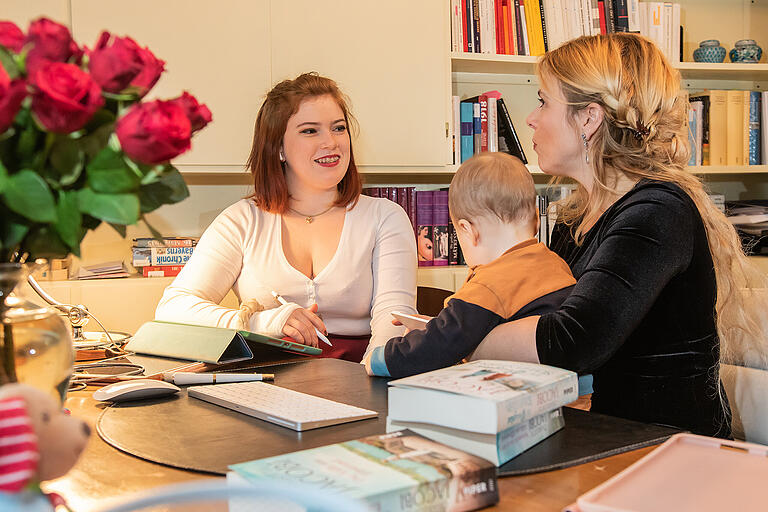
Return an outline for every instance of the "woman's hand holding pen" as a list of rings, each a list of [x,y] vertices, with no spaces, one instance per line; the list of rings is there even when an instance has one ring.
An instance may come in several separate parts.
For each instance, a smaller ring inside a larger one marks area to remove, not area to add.
[[[319,347],[319,340],[315,330],[316,329],[327,335],[327,330],[322,320],[317,316],[318,304],[312,304],[309,309],[302,308],[294,310],[288,318],[283,327],[283,332],[286,336],[290,336],[299,343],[315,347]]]

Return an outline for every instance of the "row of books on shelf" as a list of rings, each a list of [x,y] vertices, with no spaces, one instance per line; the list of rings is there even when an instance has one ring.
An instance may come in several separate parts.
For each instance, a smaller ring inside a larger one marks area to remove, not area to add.
[[[594,35],[618,32],[638,32],[653,40],[671,61],[680,61],[681,39],[680,31],[681,13],[680,4],[669,2],[641,2],[637,0],[448,0],[450,4],[451,24],[451,49],[455,52],[539,56],[569,40],[584,35]]]
[[[191,256],[198,241],[198,237],[164,237],[159,239],[151,238],[135,238],[132,247],[132,264],[136,269],[140,268],[144,277],[172,277],[177,275]]]
[[[395,202],[405,209],[413,226],[416,238],[418,262],[419,267],[461,265],[466,263],[451,220],[448,203],[448,187],[437,190],[417,190],[413,187],[367,187],[362,190],[365,195],[385,198]],[[540,218],[539,241],[548,245],[552,226],[550,218],[555,219],[549,205],[549,198],[545,195],[539,195],[536,200]]]
[[[452,105],[454,163],[457,164],[465,161],[474,154],[486,151],[494,152],[498,151],[507,153],[520,159],[524,163],[528,162],[508,110],[500,93],[494,90],[462,100],[459,96],[452,96]]]
[[[732,90],[707,90],[690,94],[689,125],[689,139],[691,147],[691,156],[688,165],[724,165],[733,166],[768,165],[768,129],[763,129],[768,121],[768,91]]]
[[[259,483],[270,479],[331,489],[347,497],[366,501],[372,510],[449,511],[472,511],[497,503],[499,498],[496,468],[562,429],[565,424],[561,407],[576,399],[578,394],[577,375],[573,372],[539,364],[480,360],[389,382],[387,433],[233,465],[227,476],[229,482],[235,484]]]

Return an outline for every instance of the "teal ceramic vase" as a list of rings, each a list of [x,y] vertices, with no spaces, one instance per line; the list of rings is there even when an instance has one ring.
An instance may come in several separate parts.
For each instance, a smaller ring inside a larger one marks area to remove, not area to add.
[[[721,63],[724,61],[726,54],[726,50],[720,44],[719,40],[711,39],[707,40],[701,41],[698,48],[693,53],[694,61],[698,62],[715,63]]]
[[[729,55],[732,62],[737,63],[757,63],[760,59],[762,55],[762,48],[756,44],[755,40],[749,39],[744,39],[736,42],[734,48],[730,50]]]

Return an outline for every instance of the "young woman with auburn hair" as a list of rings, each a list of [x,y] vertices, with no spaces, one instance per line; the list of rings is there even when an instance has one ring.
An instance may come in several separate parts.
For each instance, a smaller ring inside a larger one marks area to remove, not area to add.
[[[390,200],[361,196],[361,183],[354,159],[350,135],[351,116],[345,98],[334,81],[311,72],[279,83],[268,93],[256,119],[252,149],[247,165],[253,176],[254,193],[226,209],[213,222],[201,238],[193,254],[173,284],[167,288],[157,308],[156,319],[244,329],[279,337],[289,336],[302,343],[323,348],[323,356],[360,361],[368,347],[380,344],[403,333],[403,327],[391,325],[391,310],[415,311],[416,270],[417,265],[414,235],[406,211]],[[231,287],[242,303],[238,311],[218,305]],[[332,347],[318,340],[315,329],[329,335]],[[270,293],[274,290],[288,302],[281,306]]]
[[[527,118],[542,171],[555,176],[555,183],[569,177],[579,183],[576,192],[558,205],[558,219],[550,247],[567,261],[578,281],[571,295],[557,312],[528,318],[497,327],[484,341],[472,357],[535,361],[594,375],[593,411],[644,421],[672,425],[707,435],[730,437],[730,409],[719,379],[719,362],[731,360],[727,343],[746,331],[756,353],[766,354],[759,341],[764,335],[756,323],[766,306],[748,291],[765,286],[766,278],[747,261],[734,228],[710,200],[700,180],[685,170],[689,155],[687,131],[687,99],[680,87],[679,75],[650,40],[634,34],[620,33],[577,38],[544,55],[539,65],[540,105]]]

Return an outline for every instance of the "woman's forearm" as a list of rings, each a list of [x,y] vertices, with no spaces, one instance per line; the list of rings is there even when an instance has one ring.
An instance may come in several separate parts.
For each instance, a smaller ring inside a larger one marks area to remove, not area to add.
[[[486,336],[470,357],[473,360],[481,359],[502,360],[509,360],[539,363],[536,345],[536,327],[540,316],[532,316],[499,325]]]

